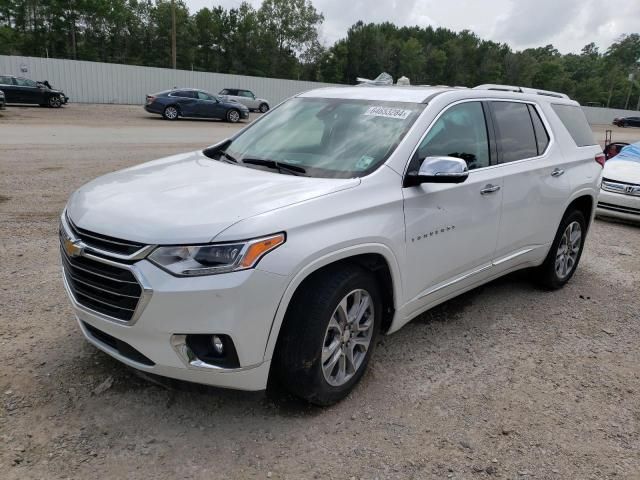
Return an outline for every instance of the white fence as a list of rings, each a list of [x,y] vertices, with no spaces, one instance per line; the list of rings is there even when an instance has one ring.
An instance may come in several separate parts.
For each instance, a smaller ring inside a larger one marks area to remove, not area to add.
[[[272,106],[287,98],[300,92],[333,84],[203,72],[81,61],[0,55],[0,73],[27,77],[36,80],[48,80],[53,86],[63,89],[72,102],[119,104],[142,104],[146,95],[174,87],[186,87],[199,88],[215,93],[226,87],[233,88],[245,88],[253,91],[256,95],[269,101]],[[590,124],[610,124],[616,116],[640,116],[640,112],[624,110],[593,107],[582,107]]]
[[[267,99],[272,106],[293,95],[311,89],[331,85],[321,83],[191,71],[83,61],[0,55],[0,74],[22,76],[36,80],[48,80],[53,87],[63,89],[73,103],[142,104],[147,94],[169,89],[175,86],[198,88],[215,93],[226,87],[250,89],[257,96]]]
[[[636,111],[619,109],[614,109],[594,107],[590,107],[582,106],[588,121],[592,125],[610,125],[615,117],[619,117],[640,116],[640,112]]]

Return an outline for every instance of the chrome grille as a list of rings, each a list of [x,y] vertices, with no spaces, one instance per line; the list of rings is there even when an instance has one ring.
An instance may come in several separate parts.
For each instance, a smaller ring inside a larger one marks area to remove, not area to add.
[[[101,251],[115,253],[121,255],[132,255],[137,252],[146,247],[147,245],[126,240],[119,239],[105,235],[85,230],[76,226],[67,215],[66,220],[73,236],[80,240],[87,246]]]
[[[602,189],[610,192],[623,194],[635,196],[640,196],[640,185],[626,182],[618,181],[611,180],[603,177],[602,184]]]
[[[62,247],[61,250],[62,265],[67,284],[76,302],[89,309],[104,315],[123,321],[130,321],[133,317],[143,292],[142,288],[133,274],[126,266],[119,267],[96,260],[86,256],[69,256]]]

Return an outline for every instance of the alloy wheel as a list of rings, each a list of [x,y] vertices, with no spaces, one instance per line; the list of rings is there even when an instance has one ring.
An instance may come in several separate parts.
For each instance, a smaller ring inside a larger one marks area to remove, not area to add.
[[[321,361],[324,378],[331,385],[336,387],[344,385],[354,376],[365,360],[373,336],[375,315],[373,302],[370,295],[366,290],[359,289],[351,292],[342,299],[334,311],[328,324],[323,343]]]
[[[582,229],[580,223],[574,221],[567,226],[560,240],[556,254],[555,269],[558,278],[562,280],[569,276],[576,264],[580,252],[582,240]]]
[[[233,110],[229,112],[228,117],[229,121],[233,123],[235,123],[239,121],[240,119],[240,115],[237,111]]]
[[[49,100],[49,105],[54,108],[59,108],[61,105],[61,100],[59,96],[51,96]]]
[[[165,117],[169,119],[169,120],[173,120],[177,118],[178,114],[178,112],[176,108],[172,106],[170,106],[165,109]]]

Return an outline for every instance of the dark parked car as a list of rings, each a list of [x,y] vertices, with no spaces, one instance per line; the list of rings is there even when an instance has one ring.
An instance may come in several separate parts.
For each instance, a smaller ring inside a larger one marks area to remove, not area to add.
[[[198,89],[174,89],[147,96],[144,108],[147,112],[161,114],[166,120],[176,120],[180,117],[205,118],[221,119],[234,123],[249,117],[249,108],[237,102],[227,101],[209,93]]]
[[[0,89],[4,91],[6,99],[6,103],[33,104],[58,108],[67,102],[68,98],[62,91],[53,89],[43,83],[20,77],[16,77],[11,75],[0,75]]]
[[[635,116],[633,117],[625,117],[615,118],[612,123],[617,126],[623,127],[632,126],[636,127],[640,127],[640,117]]]
[[[6,104],[5,95],[3,91],[1,89],[0,91],[0,110],[6,109],[5,108]]]

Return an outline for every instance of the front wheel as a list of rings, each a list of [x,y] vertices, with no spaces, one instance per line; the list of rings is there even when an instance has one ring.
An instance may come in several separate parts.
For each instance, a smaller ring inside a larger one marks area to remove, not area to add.
[[[294,394],[315,404],[325,406],[333,404],[345,397],[356,385],[364,373],[372,354],[380,327],[382,312],[382,303],[377,283],[370,273],[358,266],[343,266],[339,268],[331,268],[310,278],[295,294],[287,313],[276,351],[274,368],[284,387]]]
[[[49,97],[48,102],[49,107],[54,108],[60,108],[62,104],[62,101],[60,97],[56,95],[52,95],[54,96]]]
[[[240,114],[237,110],[233,109],[232,109],[228,111],[226,116],[227,120],[231,123],[236,123],[240,121]]]
[[[262,103],[259,108],[260,113],[265,113],[269,110],[269,106],[265,103]]]
[[[564,216],[550,250],[545,261],[538,269],[540,283],[545,287],[551,289],[558,289],[565,285],[571,278],[575,272],[582,254],[584,243],[586,236],[586,221],[584,215],[579,210],[575,210]]]

